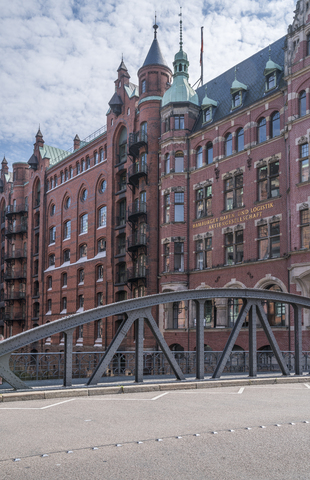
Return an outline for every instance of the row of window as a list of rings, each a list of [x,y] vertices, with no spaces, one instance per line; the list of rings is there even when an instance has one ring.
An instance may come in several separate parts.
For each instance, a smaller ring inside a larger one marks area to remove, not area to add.
[[[106,239],[104,238],[100,238],[97,242],[97,254],[103,253],[106,252]],[[80,259],[87,258],[87,245],[88,244],[84,243],[79,246],[79,257]],[[70,260],[70,249],[65,249],[63,252],[62,259],[63,263],[71,261]],[[55,266],[55,260],[56,258],[54,253],[51,253],[48,258],[48,267]],[[35,274],[37,274],[36,271]]]
[[[85,160],[83,157],[81,160],[76,162],[76,176],[83,172],[87,170],[91,167],[91,161],[88,155]],[[107,148],[106,146],[100,149],[98,155],[98,151],[94,152],[94,157],[93,166],[107,159]],[[70,166],[60,171],[60,176],[59,180],[61,184],[67,181],[73,177],[73,168],[74,167]],[[47,180],[47,191],[48,191],[58,186],[58,178],[56,174]]]
[[[84,310],[84,296],[85,295],[81,294],[77,296],[77,311],[80,312]],[[67,308],[68,304],[67,297],[62,297],[61,302],[61,311],[56,313],[66,314],[67,313]],[[104,305],[104,301],[103,292],[98,292],[97,295],[97,300],[96,305],[97,307],[102,306]],[[52,314],[52,300],[48,298],[47,303],[47,314],[50,315]],[[35,305],[35,311],[34,311],[36,318],[38,315],[38,308],[37,301]],[[70,312],[74,314],[74,311]],[[57,302],[57,306],[58,308],[58,304]]]

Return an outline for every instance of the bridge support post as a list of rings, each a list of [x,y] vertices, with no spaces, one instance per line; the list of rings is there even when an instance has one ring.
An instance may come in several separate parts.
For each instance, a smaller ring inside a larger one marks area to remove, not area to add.
[[[256,305],[252,305],[250,312],[249,327],[249,376],[252,377],[256,377],[257,375],[257,339],[256,334],[257,330],[256,323]]]
[[[198,301],[199,306],[198,313],[196,323],[196,377],[199,381],[204,379],[204,301]]]
[[[295,346],[295,374],[298,375],[302,375],[303,373],[302,362],[302,311],[301,307],[300,307],[295,304],[293,304],[294,316],[294,324]]]
[[[75,330],[75,328],[65,331],[64,334],[65,340],[64,345],[65,349],[64,350],[64,374],[63,385],[64,387],[68,387],[72,386],[72,364],[73,342],[73,334]]]
[[[135,350],[135,383],[139,383],[143,382],[143,347],[144,325],[144,319],[143,317],[139,317],[136,321]]]

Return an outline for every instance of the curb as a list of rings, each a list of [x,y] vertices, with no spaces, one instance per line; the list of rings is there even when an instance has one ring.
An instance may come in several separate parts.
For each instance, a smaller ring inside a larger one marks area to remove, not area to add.
[[[250,386],[261,385],[304,383],[310,381],[310,375],[305,376],[291,377],[248,378],[246,379],[222,380],[205,380],[190,382],[183,382],[155,384],[144,384],[120,386],[122,385],[84,388],[69,388],[62,387],[61,389],[40,391],[12,392],[0,394],[0,402],[7,402],[37,400],[59,398],[78,397],[82,397],[98,395],[109,395],[135,393],[147,392],[184,390],[195,389],[201,389],[225,387]]]

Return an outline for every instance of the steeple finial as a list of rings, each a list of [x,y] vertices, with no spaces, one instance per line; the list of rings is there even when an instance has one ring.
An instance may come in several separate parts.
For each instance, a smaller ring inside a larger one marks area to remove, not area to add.
[[[155,12],[155,22],[153,26],[154,30],[154,39],[158,38],[157,37],[157,32],[158,26],[156,22],[156,17],[157,19],[156,14],[156,10]]]
[[[183,43],[182,38],[182,7],[180,7],[180,15],[179,13],[180,19],[180,51],[182,51],[182,47]]]

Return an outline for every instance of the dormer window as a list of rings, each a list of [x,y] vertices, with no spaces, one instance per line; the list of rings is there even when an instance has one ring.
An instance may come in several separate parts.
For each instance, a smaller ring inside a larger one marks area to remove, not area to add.
[[[204,115],[204,122],[210,122],[212,119],[212,107],[209,107],[205,110]]]
[[[206,86],[205,95],[205,96],[202,102],[201,107],[203,111],[203,122],[206,123],[211,122],[213,119],[214,110],[217,106],[217,102],[214,100],[208,97],[207,92],[207,88]]]
[[[276,72],[274,72],[272,73],[266,77],[266,91],[271,89],[275,87],[276,85]]]
[[[266,64],[266,66],[264,70],[265,82],[265,92],[270,92],[268,91],[277,87],[277,72],[282,72],[283,68],[282,67],[271,60],[271,49],[269,46],[269,58]]]
[[[233,105],[232,103],[233,108],[239,107],[241,105],[242,101],[242,92],[240,91],[238,92],[236,92],[233,96]]]
[[[243,96],[248,89],[248,87],[244,84],[237,80],[237,69],[235,66],[235,78],[230,89],[230,92],[232,96],[232,109],[242,106],[244,100]]]

